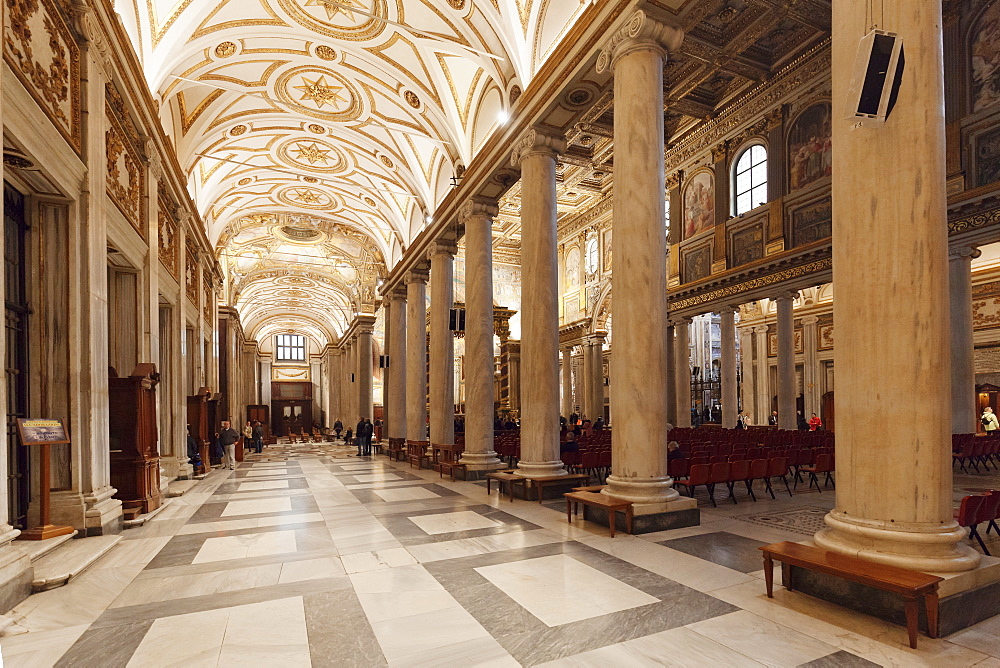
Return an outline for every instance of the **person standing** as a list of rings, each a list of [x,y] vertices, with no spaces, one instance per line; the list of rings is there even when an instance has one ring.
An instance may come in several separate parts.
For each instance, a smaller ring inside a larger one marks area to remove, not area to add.
[[[224,452],[223,468],[228,464],[229,470],[234,470],[236,461],[235,452],[235,445],[241,436],[239,432],[232,428],[230,421],[226,420],[221,422],[222,430],[219,434],[219,441]]]
[[[988,434],[1000,428],[1000,422],[993,410],[990,406],[986,406],[983,410],[981,418],[981,423]]]
[[[354,435],[357,447],[357,456],[362,456],[364,447],[366,430],[365,427],[365,421],[363,417],[358,419],[359,420],[355,428]]]
[[[371,456],[372,443],[374,432],[374,426],[370,419],[364,417],[364,422],[363,426],[364,432],[363,451],[363,455],[367,457]]]
[[[252,436],[255,452],[258,454],[262,453],[264,432],[261,422],[257,421],[253,424],[252,431]]]
[[[772,411],[770,417],[769,415],[768,424],[771,426],[778,426],[778,415],[777,411]]]
[[[336,439],[340,440],[340,435],[343,430],[343,424],[339,418],[335,422],[333,428],[335,433]]]

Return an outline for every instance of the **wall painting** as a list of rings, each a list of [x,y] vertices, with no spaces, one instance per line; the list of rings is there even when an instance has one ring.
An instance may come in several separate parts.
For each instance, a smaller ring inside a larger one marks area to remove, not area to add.
[[[688,239],[713,228],[715,224],[714,191],[714,180],[711,172],[703,171],[696,174],[688,183],[685,188],[683,197],[685,230],[684,238]]]
[[[788,138],[789,172],[789,181],[791,190],[802,188],[820,179],[832,175],[831,114],[831,104],[824,102],[811,106],[798,116],[791,128]]]

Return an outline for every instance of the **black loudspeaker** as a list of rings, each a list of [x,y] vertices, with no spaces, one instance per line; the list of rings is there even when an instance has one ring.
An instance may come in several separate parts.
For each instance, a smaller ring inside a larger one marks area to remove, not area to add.
[[[848,117],[854,119],[859,126],[875,126],[884,124],[896,104],[905,64],[902,38],[893,33],[873,29],[860,42],[848,96],[849,102]]]
[[[379,355],[379,368],[384,369],[389,367],[389,355]]]
[[[449,320],[449,330],[456,332],[464,332],[465,328],[465,309],[450,309]]]
[[[350,374],[351,378],[351,381],[352,383],[355,382],[355,374],[353,373]]]

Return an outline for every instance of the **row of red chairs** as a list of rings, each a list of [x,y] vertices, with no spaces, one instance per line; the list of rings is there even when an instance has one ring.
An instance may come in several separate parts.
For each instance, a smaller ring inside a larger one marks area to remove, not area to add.
[[[967,464],[972,466],[976,473],[980,473],[979,465],[982,464],[985,469],[990,469],[990,461],[994,461],[994,468],[998,468],[996,461],[1000,461],[1000,438],[983,438],[963,439],[959,440],[959,450],[954,450],[956,441],[953,435],[953,466],[957,461],[962,472],[968,473]]]
[[[835,436],[833,432],[822,431],[781,430],[768,427],[750,427],[746,429],[730,429],[719,427],[702,427],[695,428],[673,428],[668,434],[668,439],[677,441],[682,444],[686,442],[710,442],[738,444],[743,443],[758,443],[766,446],[781,445],[820,446],[834,445]]]
[[[962,499],[959,508],[953,513],[958,524],[969,529],[969,539],[975,538],[979,543],[985,555],[991,556],[983,538],[978,530],[978,524],[988,523],[986,531],[995,530],[1000,534],[1000,528],[997,524],[997,520],[1000,519],[1000,491],[995,490],[984,494],[967,496]]]
[[[787,459],[782,456],[770,459],[742,460],[730,462],[717,462],[713,464],[691,464],[686,473],[686,479],[675,479],[674,486],[685,486],[690,497],[694,498],[694,490],[699,486],[705,486],[712,505],[717,506],[714,496],[715,486],[719,484],[727,484],[733,504],[737,503],[734,487],[737,482],[744,482],[750,497],[757,501],[753,488],[753,481],[762,480],[766,491],[775,499],[772,480],[777,477],[784,483],[787,492],[792,496],[787,477],[789,470]],[[668,462],[668,474],[682,476],[683,459],[675,459]]]

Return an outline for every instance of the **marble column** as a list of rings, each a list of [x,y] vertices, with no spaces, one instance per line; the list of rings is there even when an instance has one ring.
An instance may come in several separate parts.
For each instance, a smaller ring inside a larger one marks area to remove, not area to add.
[[[676,356],[676,350],[675,327],[672,321],[668,321],[668,325],[666,329],[667,344],[666,357],[666,371],[665,375],[666,385],[666,391],[667,417],[669,424],[677,425]]]
[[[585,417],[590,418],[593,411],[594,402],[593,393],[593,384],[591,380],[593,373],[593,358],[590,344],[585,337],[582,342],[580,347],[581,351],[580,377],[579,389],[578,393],[581,419]]]
[[[558,154],[566,148],[565,138],[540,128],[533,128],[515,145],[510,164],[521,167],[521,240],[522,284],[530,287],[522,292],[522,360],[524,376],[530,380],[520,388],[521,424],[521,458],[517,474],[528,477],[552,476],[566,473],[560,458],[559,439],[559,335],[556,185],[556,162]]]
[[[358,316],[358,322],[356,342],[358,363],[356,380],[358,409],[358,416],[372,420],[374,416],[373,405],[374,400],[373,393],[373,358],[372,341],[375,319],[373,315]]]
[[[260,381],[260,404],[270,407],[272,402],[272,362],[270,358],[261,358],[259,361],[260,373],[259,371]]]
[[[454,306],[454,259],[457,249],[453,242],[432,242],[428,255],[431,265],[430,346],[430,442],[434,445],[453,445],[455,441],[454,422],[454,338],[449,322],[451,310]]]
[[[754,386],[753,355],[753,334],[750,328],[739,329],[741,382],[740,393],[745,411],[752,415],[755,425],[767,425],[766,416],[762,419],[758,410]]]
[[[885,24],[906,38],[906,67],[895,107],[885,125],[860,127],[842,113],[832,116],[833,175],[832,196],[838,207],[833,223],[834,321],[836,325],[837,441],[836,507],[825,518],[826,527],[813,538],[822,548],[919,571],[952,572],[976,568],[982,556],[964,541],[967,533],[952,519],[953,489],[951,462],[951,378],[930,361],[949,359],[948,267],[941,3],[883,0]],[[832,63],[833,109],[846,109],[859,39],[867,32],[866,0],[839,0],[832,5]],[[886,402],[872,399],[872,389],[888,379],[906,391],[906,428],[886,428]],[[893,156],[891,168],[886,168],[884,156]]]
[[[720,372],[722,414],[722,423],[724,427],[731,428],[736,424],[738,409],[737,380],[736,337],[735,317],[736,307],[728,306],[720,309],[721,331],[721,349]]]
[[[593,422],[604,415],[605,399],[603,359],[603,345],[606,334],[605,332],[598,332],[587,338],[585,349],[590,357],[590,371],[586,378],[590,387],[589,392],[591,404],[588,416]]]
[[[797,412],[796,408],[797,390],[795,358],[793,305],[797,292],[785,292],[775,298],[777,306],[777,354],[778,380],[777,387],[779,428],[784,429],[795,429],[797,425]]]
[[[978,414],[975,387],[975,376],[971,268],[972,260],[980,256],[982,252],[973,247],[963,246],[949,250],[949,282],[951,349],[951,397],[952,433],[975,433],[977,429]]]
[[[806,316],[801,318],[803,329],[803,377],[804,417],[808,420],[812,413],[820,414],[819,372],[817,326],[818,317],[814,316]]]
[[[567,418],[572,414],[574,404],[573,399],[572,346],[562,348],[562,362],[561,367],[562,389],[561,416]]]
[[[679,427],[691,427],[691,400],[690,335],[691,318],[686,317],[675,321],[675,362],[676,420],[675,425]],[[612,387],[616,381],[612,375]],[[613,345],[618,345],[616,339]]]
[[[772,393],[770,389],[770,375],[768,329],[768,325],[760,325],[752,329],[755,336],[755,345],[756,355],[755,374],[758,412],[757,417],[757,424],[767,424],[772,410]]]
[[[614,425],[612,468],[604,493],[639,504],[638,513],[664,511],[667,502],[679,497],[667,473],[666,440],[663,430],[667,420],[666,383],[648,381],[664,378],[667,371],[666,231],[664,224],[665,214],[663,69],[667,53],[679,47],[684,35],[680,30],[657,22],[638,10],[611,37],[598,58],[597,71],[613,70],[615,99],[614,130],[615,147],[612,265],[619,269],[614,278],[613,322],[627,325],[615,331],[610,375],[612,412],[624,418]]]
[[[337,348],[331,348],[328,357],[328,362],[327,383],[329,395],[330,414],[328,422],[331,427],[337,419],[343,419],[341,387],[343,356],[343,351]]]
[[[428,445],[427,434],[427,342],[426,319],[426,285],[428,278],[426,268],[421,267],[411,270],[406,277],[407,290],[406,341],[406,388],[407,442]]]
[[[498,212],[497,204],[492,200],[477,197],[466,202],[461,209],[461,216],[465,224],[466,300],[465,368],[466,372],[465,448],[460,461],[467,465],[467,470],[493,470],[503,467],[494,449],[494,324],[492,258],[492,223]]]
[[[391,333],[390,340],[388,378],[389,421],[387,425],[387,431],[390,445],[394,447],[404,447],[407,436],[407,311],[406,288],[398,287],[388,293],[387,297],[390,303],[388,327]]]

